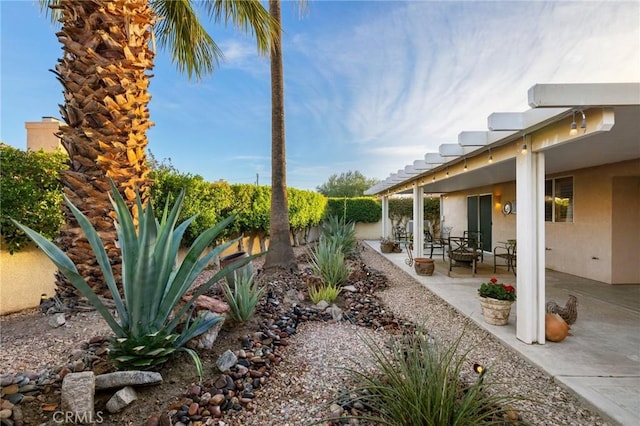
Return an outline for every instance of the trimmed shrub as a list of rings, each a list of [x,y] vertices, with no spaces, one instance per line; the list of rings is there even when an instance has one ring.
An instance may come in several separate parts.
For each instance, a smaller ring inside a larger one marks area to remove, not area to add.
[[[379,221],[382,216],[382,209],[380,201],[372,197],[355,197],[353,198],[329,198],[327,203],[326,216],[337,216],[348,222],[353,222],[374,223]]]
[[[1,198],[0,207],[0,225],[2,232],[2,238],[10,253],[16,252],[23,248],[30,240],[23,231],[18,228],[11,222],[10,218],[16,219],[49,239],[53,239],[58,236],[64,220],[60,205],[63,200],[63,191],[59,179],[59,173],[67,168],[66,163],[68,157],[61,151],[51,153],[42,151],[23,151],[0,143],[0,194]]]

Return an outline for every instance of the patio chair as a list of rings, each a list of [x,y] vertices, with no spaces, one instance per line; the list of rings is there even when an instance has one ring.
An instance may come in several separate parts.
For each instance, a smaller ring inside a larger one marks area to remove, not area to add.
[[[494,273],[496,272],[497,266],[507,266],[507,271],[512,270],[515,276],[516,274],[517,248],[515,240],[510,240],[500,245],[495,247],[493,251],[494,261]],[[504,259],[506,265],[497,265],[497,259]]]
[[[408,233],[406,228],[400,225],[398,225],[393,228],[394,241],[397,243],[406,243],[410,242],[410,237]]]
[[[464,231],[463,233],[463,237],[471,239],[476,246],[479,252],[480,256],[480,261],[484,263],[484,258],[483,253],[484,255],[483,245],[482,232],[476,231]]]
[[[425,237],[424,248],[429,250],[430,253],[429,258],[432,258],[434,249],[437,249],[441,250],[443,261],[445,260],[446,247],[447,247],[449,235],[442,235],[438,238],[435,237],[430,230],[424,230]]]
[[[449,237],[447,250],[449,259],[449,272],[451,272],[453,267],[460,266],[470,266],[472,270],[472,276],[474,276],[477,271],[477,262],[480,257],[480,254],[474,240],[472,239],[461,237]]]

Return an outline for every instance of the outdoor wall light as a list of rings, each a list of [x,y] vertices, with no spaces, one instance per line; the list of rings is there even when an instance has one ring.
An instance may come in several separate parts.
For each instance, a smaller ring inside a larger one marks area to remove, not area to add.
[[[583,133],[586,132],[586,125],[587,127],[586,117],[583,111],[581,110],[573,110],[573,117],[572,122],[570,126],[570,133],[569,131],[570,136],[574,136],[578,134],[576,119],[576,114],[577,112],[581,114],[582,116],[582,120],[580,128],[583,129]]]

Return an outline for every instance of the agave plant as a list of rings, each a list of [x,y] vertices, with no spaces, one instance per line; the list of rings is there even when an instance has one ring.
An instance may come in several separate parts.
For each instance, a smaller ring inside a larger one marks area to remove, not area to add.
[[[190,300],[182,306],[177,306],[196,278],[210,261],[237,241],[230,241],[217,246],[205,253],[226,226],[234,220],[234,216],[230,216],[202,233],[193,243],[181,262],[177,257],[183,235],[195,216],[176,225],[184,198],[184,189],[179,195],[170,211],[167,201],[160,221],[156,217],[149,199],[144,208],[138,193],[135,206],[140,223],[136,226],[132,215],[114,184],[110,182],[112,193],[111,201],[116,213],[116,229],[122,257],[122,297],[119,291],[103,242],[85,215],[65,197],[65,201],[76,218],[95,254],[114,302],[117,316],[113,315],[93,291],[66,254],[50,241],[31,229],[13,220],[45,253],[59,269],[99,312],[115,334],[110,343],[109,355],[117,368],[122,369],[154,367],[166,362],[171,354],[177,351],[186,351],[194,360],[199,375],[202,379],[202,366],[198,355],[194,350],[184,347],[186,342],[203,333],[224,318],[205,311],[192,320],[195,299],[229,273],[251,261],[256,256],[250,256],[223,268],[194,292]]]
[[[326,222],[321,225],[320,230],[320,239],[329,239],[334,241],[341,246],[341,249],[345,256],[348,256],[355,251],[357,244],[357,239],[355,231],[355,226],[354,222],[347,222],[346,219],[333,215],[328,217]]]
[[[309,296],[312,302],[312,303],[316,304],[323,300],[331,304],[335,301],[341,292],[343,288],[333,285],[320,285],[320,286],[311,284],[308,287]]]
[[[342,285],[348,280],[350,272],[349,268],[345,262],[345,256],[342,250],[342,246],[337,239],[330,238],[322,238],[315,248],[310,251],[311,268],[314,274],[320,277],[327,286],[337,287]]]
[[[260,287],[255,280],[255,274],[249,274],[244,271],[237,270],[233,272],[234,279],[232,280],[233,290],[228,281],[222,282],[222,289],[226,300],[230,307],[230,315],[233,320],[242,323],[248,320],[253,314],[258,303],[265,291],[265,287]]]

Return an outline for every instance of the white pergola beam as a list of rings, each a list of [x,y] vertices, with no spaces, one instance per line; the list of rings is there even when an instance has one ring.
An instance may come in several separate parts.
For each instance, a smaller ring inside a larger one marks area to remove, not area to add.
[[[524,112],[500,112],[492,113],[488,118],[488,128],[493,131],[519,131],[530,128],[558,116],[571,111],[569,108],[542,108],[540,109],[531,109]]]
[[[388,180],[392,183],[398,183],[404,181],[404,178],[398,175],[398,173],[393,173],[389,176]]]
[[[414,176],[421,173],[420,172],[420,171],[415,169],[413,165],[407,165],[404,170],[405,174],[409,176]]]
[[[570,107],[572,108],[584,106],[603,105],[637,105],[640,98],[640,83],[589,83],[585,84],[537,84],[531,87],[528,91],[528,103],[532,108],[547,107]]]
[[[422,171],[430,170],[432,167],[432,166],[428,164],[423,160],[415,160],[413,163],[413,167],[415,170]]]
[[[459,133],[458,138],[458,144],[464,147],[482,147],[513,135],[514,131],[464,131]]]
[[[474,148],[470,148],[459,144],[441,144],[439,147],[439,152],[442,157],[449,157],[449,162],[451,159],[450,157],[457,157],[468,154],[474,150]]]
[[[438,153],[428,153],[426,154],[425,155],[425,163],[433,165],[439,165],[445,163],[446,159],[443,157]]]

